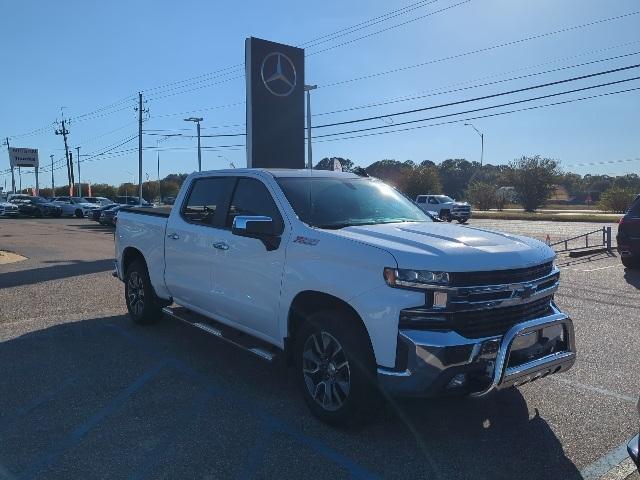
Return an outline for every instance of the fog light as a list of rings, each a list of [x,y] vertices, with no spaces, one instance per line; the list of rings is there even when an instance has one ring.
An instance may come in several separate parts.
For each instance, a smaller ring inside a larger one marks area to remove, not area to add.
[[[454,376],[451,380],[447,386],[448,389],[459,388],[463,386],[466,383],[467,379],[465,372]]]
[[[447,305],[447,293],[445,292],[434,292],[434,296],[433,305],[434,308],[445,308]]]

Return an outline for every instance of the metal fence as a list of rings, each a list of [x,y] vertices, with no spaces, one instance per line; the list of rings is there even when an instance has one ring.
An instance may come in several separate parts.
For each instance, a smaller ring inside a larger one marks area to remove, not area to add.
[[[587,249],[605,249],[610,252],[612,251],[611,242],[611,227],[603,227],[597,230],[548,244],[558,253],[563,252],[568,252]]]

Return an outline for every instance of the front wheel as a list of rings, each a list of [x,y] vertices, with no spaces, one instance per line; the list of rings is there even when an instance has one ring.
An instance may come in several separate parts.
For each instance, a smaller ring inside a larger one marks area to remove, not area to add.
[[[76,218],[83,218],[84,215],[83,214],[82,210],[76,208],[75,213]]]
[[[133,321],[138,324],[152,324],[160,320],[162,314],[160,305],[151,284],[146,266],[142,260],[135,260],[127,269],[125,273],[125,296],[127,308],[130,316]]]
[[[459,224],[464,224],[469,220],[467,219],[460,219],[460,218],[457,220]]]
[[[372,349],[367,335],[359,321],[339,310],[329,310],[313,314],[303,323],[295,338],[296,373],[304,399],[313,414],[321,420],[331,425],[344,426],[364,420],[368,414],[372,414],[378,399],[378,393],[376,387],[376,365]]]

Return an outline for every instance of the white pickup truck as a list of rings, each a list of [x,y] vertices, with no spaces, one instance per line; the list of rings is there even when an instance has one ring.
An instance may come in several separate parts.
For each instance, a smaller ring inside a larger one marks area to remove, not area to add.
[[[553,303],[559,279],[553,252],[547,245],[529,238],[432,221],[408,199],[380,181],[347,173],[326,171],[237,169],[195,173],[186,179],[172,209],[126,208],[120,211],[116,230],[116,275],[124,282],[127,308],[135,323],[150,324],[168,314],[270,361],[281,356],[293,367],[304,398],[314,414],[330,424],[345,424],[368,413],[383,395],[435,396],[453,394],[480,396],[498,389],[516,386],[571,368],[576,356],[572,320]]]
[[[466,223],[471,216],[471,206],[465,202],[458,202],[451,198],[445,195],[418,195],[415,202],[418,207],[423,211],[427,213],[434,213],[440,218],[449,222],[456,220],[460,223]]]

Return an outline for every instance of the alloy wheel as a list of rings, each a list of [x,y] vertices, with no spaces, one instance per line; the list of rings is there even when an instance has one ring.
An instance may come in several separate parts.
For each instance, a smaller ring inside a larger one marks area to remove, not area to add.
[[[134,315],[139,316],[144,308],[144,285],[141,277],[138,272],[133,271],[129,276],[127,284],[127,294],[129,306]]]
[[[342,347],[338,340],[326,331],[321,331],[310,335],[305,342],[302,355],[302,367],[304,379],[308,392],[315,401],[324,409],[330,411],[337,411],[348,398],[351,385],[351,376],[349,363]]]

